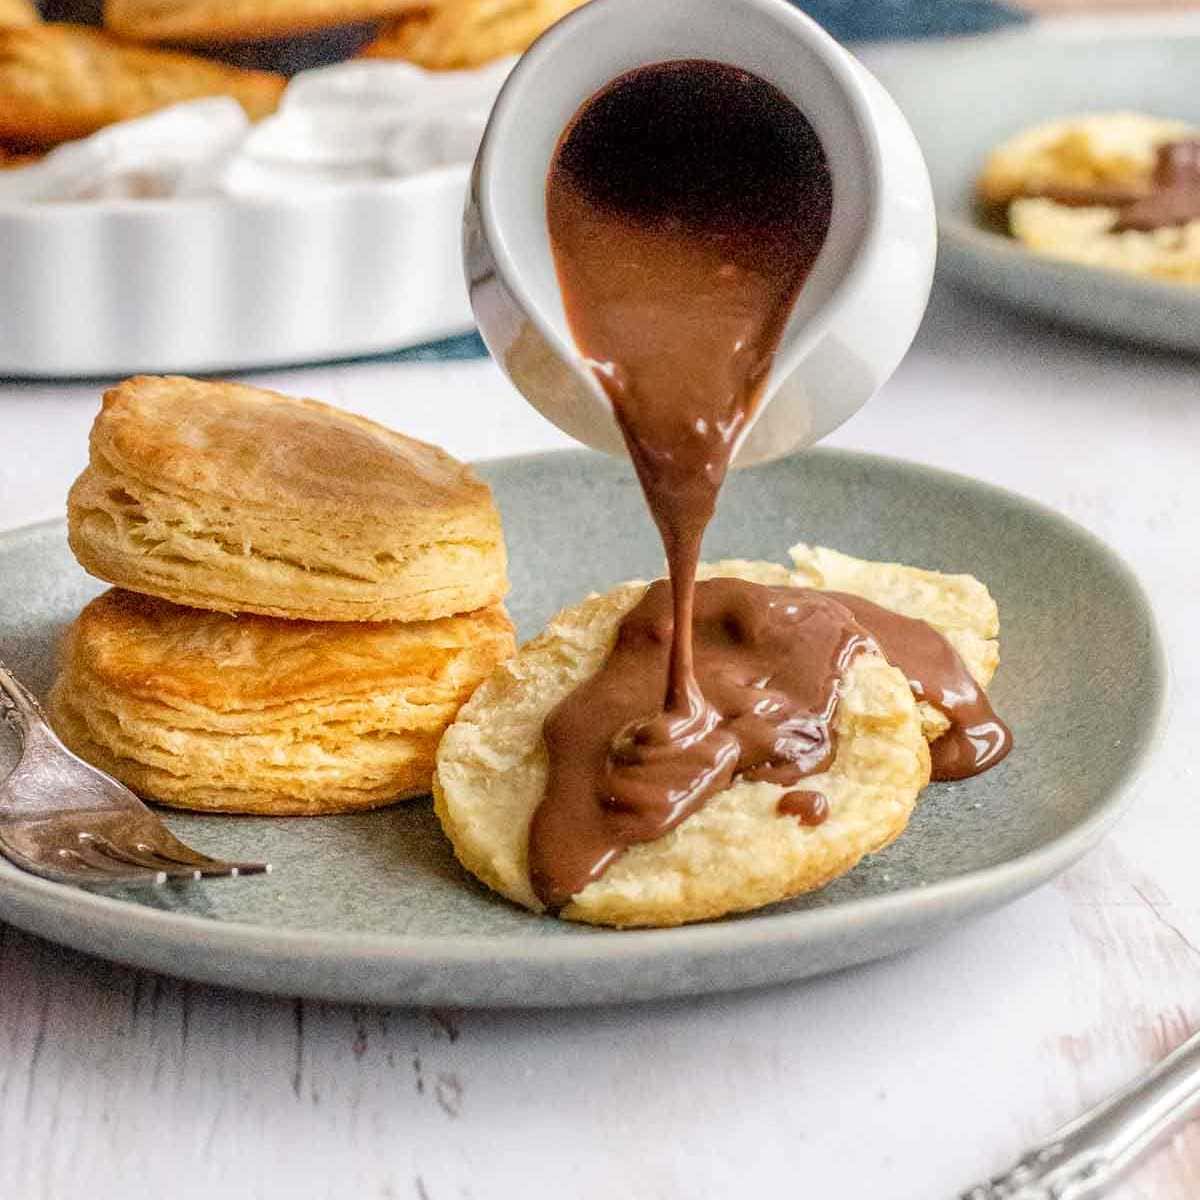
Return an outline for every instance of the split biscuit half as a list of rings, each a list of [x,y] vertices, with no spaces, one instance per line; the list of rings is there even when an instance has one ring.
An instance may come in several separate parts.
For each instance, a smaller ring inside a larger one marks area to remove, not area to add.
[[[1184,122],[1132,112],[1111,112],[1069,117],[1042,124],[1017,134],[992,151],[977,184],[980,196],[988,205],[1005,206],[1009,231],[1020,243],[1039,255],[1081,265],[1110,269],[1181,284],[1200,284],[1200,220],[1152,230],[1118,230],[1120,215],[1119,198],[1136,199],[1151,193],[1158,152],[1165,144],[1198,136],[1200,129]]]
[[[929,781],[928,745],[948,728],[947,718],[929,704],[917,704],[903,674],[874,652],[858,656],[843,678],[835,720],[837,754],[829,770],[805,780],[803,786],[826,796],[831,812],[824,824],[807,827],[777,811],[782,786],[738,781],[661,839],[632,847],[599,878],[573,897],[560,915],[568,919],[613,926],[670,926],[760,907],[821,887],[893,840],[905,829],[919,792]],[[604,664],[621,620],[642,597],[646,584],[630,583],[557,614],[544,633],[499,667],[464,707],[440,746],[434,786],[436,812],[463,865],[490,887],[519,904],[541,911],[529,879],[527,852],[529,824],[545,790],[548,766],[541,728],[551,709]],[[998,666],[999,612],[986,587],[975,578],[856,558],[829,549],[801,544],[792,549],[793,568],[770,562],[731,560],[701,566],[699,578],[733,577],[768,586],[788,585],[851,593],[933,626],[950,641],[977,682],[986,686]]]

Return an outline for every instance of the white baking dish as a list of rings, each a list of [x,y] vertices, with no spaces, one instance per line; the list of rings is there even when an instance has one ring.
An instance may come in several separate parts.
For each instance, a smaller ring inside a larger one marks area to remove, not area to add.
[[[123,375],[138,372],[207,372],[312,362],[398,349],[473,328],[460,262],[461,219],[469,169],[456,165],[405,179],[364,181],[302,191],[294,197],[112,200],[0,208],[0,375],[31,377]]]

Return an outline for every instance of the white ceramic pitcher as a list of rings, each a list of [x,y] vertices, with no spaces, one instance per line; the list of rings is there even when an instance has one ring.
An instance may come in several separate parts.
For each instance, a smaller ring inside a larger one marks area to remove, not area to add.
[[[591,447],[619,455],[626,452],[608,400],[570,336],[549,243],[545,204],[545,178],[560,135],[581,104],[612,79],[637,67],[673,59],[713,59],[750,71],[779,88],[808,118],[823,145],[833,180],[832,218],[827,240],[794,306],[755,416],[734,454],[737,467],[765,461],[812,444],[854,414],[888,378],[912,342],[927,302],[936,252],[934,209],[926,167],[911,129],[880,83],[814,22],[785,0],[593,0],[550,29],[518,62],[497,100],[477,157],[464,218],[464,258],[472,305],[482,335],[494,357],[528,401],[563,431]]]

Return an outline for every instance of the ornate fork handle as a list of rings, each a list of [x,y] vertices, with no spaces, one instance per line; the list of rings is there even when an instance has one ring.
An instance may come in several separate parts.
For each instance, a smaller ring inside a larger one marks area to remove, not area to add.
[[[1138,1079],[1053,1135],[1047,1142],[1031,1151],[1009,1172],[963,1193],[959,1200],[1091,1200],[1108,1192],[1141,1158],[1200,1113],[1200,1033],[1196,1034]]]
[[[22,684],[5,664],[0,659],[0,714],[22,738],[26,738],[34,727],[48,725],[40,704],[30,691]]]

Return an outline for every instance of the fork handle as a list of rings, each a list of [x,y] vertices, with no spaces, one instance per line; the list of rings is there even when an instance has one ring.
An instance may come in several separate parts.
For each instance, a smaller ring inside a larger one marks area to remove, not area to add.
[[[1046,1142],[1027,1153],[1010,1172],[962,1194],[960,1200],[1090,1200],[1108,1193],[1141,1158],[1200,1114],[1200,1032],[1196,1033],[1151,1069],[1076,1120],[1061,1128]]]
[[[38,701],[0,659],[0,713],[24,740],[35,728],[49,726],[45,715]]]

